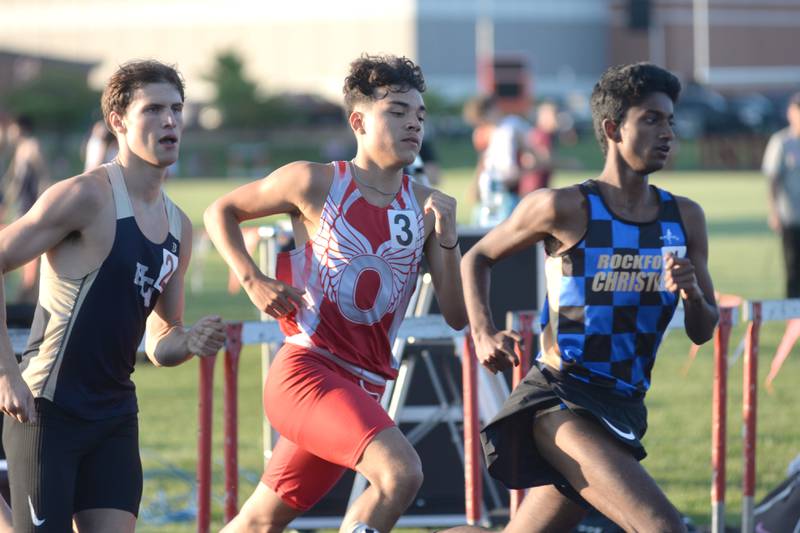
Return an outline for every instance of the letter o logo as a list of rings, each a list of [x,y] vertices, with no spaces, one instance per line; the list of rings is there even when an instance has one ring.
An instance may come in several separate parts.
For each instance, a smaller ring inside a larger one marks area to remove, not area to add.
[[[353,258],[344,270],[338,290],[337,303],[341,313],[349,320],[355,323],[366,325],[371,325],[381,320],[388,310],[393,294],[393,275],[391,266],[383,259],[374,255],[363,255]],[[362,274],[369,270],[375,272],[379,277],[379,286],[372,307],[368,309],[361,309],[356,302],[356,294]]]

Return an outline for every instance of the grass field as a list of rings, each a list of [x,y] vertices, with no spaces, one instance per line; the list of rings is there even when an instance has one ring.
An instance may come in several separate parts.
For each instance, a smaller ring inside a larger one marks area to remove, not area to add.
[[[683,372],[690,343],[682,333],[672,332],[661,347],[648,400],[650,429],[644,441],[650,455],[643,463],[680,510],[699,524],[710,523],[710,425],[712,370],[710,345],[703,347],[688,375]],[[762,178],[754,173],[685,173],[664,173],[654,183],[697,200],[705,208],[710,238],[710,267],[717,290],[753,299],[782,297],[783,277],[778,239],[766,227],[766,189]],[[196,457],[197,364],[193,361],[175,369],[156,369],[149,365],[139,365],[134,376],[138,388],[141,410],[141,442],[146,473],[145,493],[139,530],[187,532],[196,530],[190,514],[179,514],[190,509]],[[792,380],[800,371],[800,358],[788,360],[771,395],[759,391],[757,501],[784,478],[787,464],[800,450],[800,426],[797,422],[800,390]],[[261,472],[260,433],[261,429],[260,364],[257,350],[253,346],[244,351],[240,376],[240,466],[244,472],[240,490],[240,503],[250,493]],[[226,272],[220,259],[212,252],[203,264],[203,291],[187,293],[187,319],[188,323],[207,313],[220,313],[228,320],[253,320],[257,316],[243,295],[231,296],[225,292]],[[741,360],[730,372],[728,464],[728,523],[738,523],[741,495]],[[188,213],[198,226],[203,208],[215,197],[242,182],[210,180],[178,180],[169,185],[169,193]],[[214,454],[214,527],[221,526],[222,491],[221,374],[219,363],[216,379]],[[471,170],[457,167],[446,173],[444,189],[459,198],[460,220],[466,220],[468,209],[465,193]],[[782,331],[782,324],[768,324],[763,331],[759,374],[762,380]],[[592,175],[563,174],[556,185],[571,183]],[[741,325],[734,330],[731,346],[736,346],[745,329]],[[167,511],[183,522],[159,523]],[[196,261],[192,269],[201,268]]]

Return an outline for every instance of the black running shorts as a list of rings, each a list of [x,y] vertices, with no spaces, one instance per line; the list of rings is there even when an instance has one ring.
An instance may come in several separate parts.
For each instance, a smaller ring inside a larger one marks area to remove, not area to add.
[[[138,441],[138,417],[135,413],[102,420],[87,420],[71,416],[46,399],[40,398],[36,400],[38,419],[36,423],[21,423],[6,415],[3,425],[3,444],[7,455],[14,531],[37,533],[72,531],[72,514],[88,509],[109,508],[122,510],[137,515],[142,493],[143,478]]]
[[[536,416],[558,409],[568,409],[577,414],[594,419],[609,433],[625,445],[637,460],[642,460],[647,454],[640,441],[647,428],[647,412],[642,398],[626,398],[597,386],[589,385],[574,378],[558,373],[543,365],[534,365],[524,379],[513,391],[497,415],[481,432],[481,440],[489,474],[509,488],[518,489],[552,484],[561,492],[582,506],[589,506],[569,484],[565,478],[539,455],[533,438],[533,423]]]

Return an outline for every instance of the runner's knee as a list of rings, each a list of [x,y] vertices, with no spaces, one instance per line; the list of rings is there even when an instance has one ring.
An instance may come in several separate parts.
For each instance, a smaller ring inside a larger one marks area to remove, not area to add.
[[[685,533],[687,530],[680,513],[671,504],[668,508],[660,511],[657,515],[653,517],[648,527],[650,531],[656,532]]]
[[[680,514],[674,506],[667,502],[665,506],[657,508],[645,509],[640,508],[638,512],[624,517],[623,523],[617,524],[627,531],[632,531],[646,533],[686,533],[687,529]]]
[[[409,500],[413,498],[419,490],[423,481],[423,474],[420,459],[415,453],[412,457],[407,458],[401,462],[399,461],[384,469],[377,477],[374,484],[379,491],[390,499],[403,500]]]

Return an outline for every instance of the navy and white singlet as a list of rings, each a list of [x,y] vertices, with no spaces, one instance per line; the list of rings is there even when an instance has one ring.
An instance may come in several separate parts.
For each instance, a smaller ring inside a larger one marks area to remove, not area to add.
[[[121,170],[116,162],[104,165],[111,183],[116,210],[116,229],[112,249],[99,268],[80,278],[68,278],[58,275],[48,263],[46,255],[42,256],[40,293],[28,343],[21,362],[22,375],[36,398],[46,398],[71,415],[88,420],[98,420],[137,412],[135,388],[131,379],[138,347],[145,331],[146,320],[171,276],[177,269],[180,252],[181,214],[177,207],[164,195],[164,200],[170,231],[163,243],[154,243],[147,238],[138,227]]]

